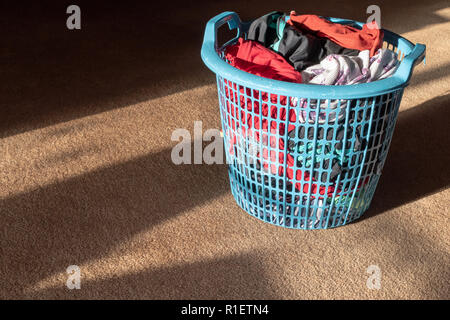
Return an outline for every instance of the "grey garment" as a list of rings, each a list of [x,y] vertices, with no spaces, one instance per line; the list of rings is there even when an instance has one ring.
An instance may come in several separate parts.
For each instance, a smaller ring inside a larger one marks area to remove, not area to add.
[[[328,39],[305,33],[287,24],[284,28],[281,40],[278,47],[278,52],[293,65],[296,70],[301,71],[310,66],[318,64],[322,59],[331,54],[340,54],[352,56],[358,55],[359,51],[357,50],[344,48]]]

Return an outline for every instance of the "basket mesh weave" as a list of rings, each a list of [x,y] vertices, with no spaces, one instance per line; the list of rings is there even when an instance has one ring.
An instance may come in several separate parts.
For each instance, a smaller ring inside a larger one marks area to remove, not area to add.
[[[262,92],[227,80],[217,75],[218,92],[222,125],[224,131],[226,154],[232,193],[240,206],[251,215],[270,223],[290,228],[319,229],[340,226],[359,218],[370,205],[389,147],[403,89],[379,96],[355,99],[314,99],[282,96],[275,92]]]

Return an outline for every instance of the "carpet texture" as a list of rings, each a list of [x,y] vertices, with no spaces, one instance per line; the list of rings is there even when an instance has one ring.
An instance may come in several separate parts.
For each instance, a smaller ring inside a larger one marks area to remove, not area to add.
[[[66,27],[68,1],[1,4],[2,48],[0,52],[1,96],[0,128],[0,298],[5,299],[119,299],[216,299],[348,299],[450,299],[449,163],[450,69],[450,9],[447,1],[380,1],[382,26],[427,46],[427,64],[416,67],[410,86],[405,91],[388,159],[371,206],[361,220],[344,227],[320,231],[288,230],[261,222],[242,211],[231,196],[225,165],[173,165],[169,159],[174,143],[170,134],[176,127],[193,131],[194,120],[203,120],[203,130],[220,127],[215,77],[201,62],[200,49],[206,20],[223,11],[237,11],[244,21],[274,10],[303,12],[361,20],[366,20],[368,1],[276,1],[235,1],[200,1],[143,2],[77,1],[81,8],[82,30],[69,32]],[[68,290],[66,267],[77,264],[81,271],[81,290]],[[380,290],[369,289],[366,285],[369,265],[378,265],[382,273]]]

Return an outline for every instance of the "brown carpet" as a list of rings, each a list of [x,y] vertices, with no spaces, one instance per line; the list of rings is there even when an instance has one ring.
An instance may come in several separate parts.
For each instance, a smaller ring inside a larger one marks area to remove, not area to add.
[[[173,165],[170,160],[172,130],[187,127],[192,133],[194,120],[203,120],[203,130],[220,127],[215,77],[201,62],[200,49],[205,23],[212,16],[226,10],[236,10],[244,20],[278,9],[365,20],[367,1],[290,1],[260,1],[202,1],[183,1],[152,1],[116,4],[110,1],[78,1],[82,11],[82,31],[68,31],[65,26],[67,1],[2,5],[0,64],[1,79],[0,148],[0,299],[59,298],[79,299],[106,298],[153,299],[176,298],[375,299],[450,299],[449,162],[450,70],[450,9],[447,1],[380,1],[382,25],[410,39],[427,45],[427,65],[416,67],[410,86],[405,92],[390,152],[371,207],[361,220],[344,227],[321,231],[288,230],[260,222],[239,209],[230,194],[226,167],[222,165]],[[77,264],[82,271],[81,290],[68,290],[66,267]],[[370,290],[366,285],[369,265],[378,265],[382,271],[381,290]]]

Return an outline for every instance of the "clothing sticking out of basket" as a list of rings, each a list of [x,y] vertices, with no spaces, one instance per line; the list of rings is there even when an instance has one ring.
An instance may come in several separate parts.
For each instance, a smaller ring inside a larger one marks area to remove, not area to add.
[[[302,71],[302,78],[304,83],[330,85],[347,85],[370,82],[383,79],[391,76],[396,70],[399,64],[396,53],[390,50],[384,49],[380,49],[370,58],[368,50],[361,51],[357,56],[351,56],[332,54],[323,59],[320,64],[309,67]]]
[[[376,23],[371,25],[370,28],[366,23],[361,30],[351,26],[335,23],[315,15],[297,15],[295,11],[291,11],[288,23],[300,30],[313,33],[320,37],[325,37],[346,48],[360,50],[370,50],[370,56],[373,56],[377,50],[381,47],[383,39],[383,31],[379,29]]]
[[[361,51],[358,56],[330,55],[322,60],[320,64],[309,67],[302,71],[302,79],[303,83],[329,85],[347,85],[370,82],[387,78],[393,75],[399,66],[396,53],[390,50],[384,49],[379,49],[375,55],[369,58],[369,50]],[[342,120],[345,116],[345,111],[347,107],[351,108],[355,106],[354,100],[348,107],[347,100],[322,100],[319,109],[319,123],[325,123],[327,120],[327,115],[326,110],[337,109],[333,112],[328,115],[328,121],[334,121],[336,117]],[[317,111],[306,112],[302,111],[299,115],[300,121],[314,123],[316,118]],[[308,99],[299,99],[300,108],[307,108]],[[310,100],[310,107],[317,109],[317,100]]]
[[[302,72],[302,83],[330,85],[346,85],[370,82],[387,78],[394,74],[399,64],[396,53],[387,49],[380,49],[383,32],[377,29],[372,29],[365,25],[362,30],[351,27],[333,23],[314,15],[297,15],[291,11],[290,19],[286,23],[286,15],[280,12],[272,12],[253,21],[249,28],[247,38],[253,40],[278,53],[283,57],[297,70]],[[347,105],[347,100],[321,100],[319,108],[319,123],[333,122],[337,119],[343,119]],[[317,101],[313,99],[308,103],[307,99],[300,99],[292,98],[293,105],[299,104],[300,108],[307,109],[317,109]],[[300,122],[315,122],[317,111],[302,111],[298,116]],[[337,109],[336,112],[330,112],[327,119],[326,110]],[[347,37],[340,37],[343,33]],[[323,25],[324,29],[318,32]],[[271,77],[266,73],[265,77]],[[339,44],[335,43],[338,38]]]
[[[300,83],[302,82],[301,73],[295,70],[283,57],[267,48],[255,41],[245,40],[240,38],[237,43],[226,48],[225,58],[227,59],[230,64],[239,69],[262,77],[283,81]]]
[[[357,50],[345,48],[326,38],[316,36],[310,33],[305,33],[286,23],[286,15],[280,12],[272,12],[253,21],[249,28],[247,39],[256,41],[280,54],[293,65],[296,70],[300,71],[309,66],[317,64],[328,55],[333,54],[342,54],[352,56],[358,55],[359,51]]]

